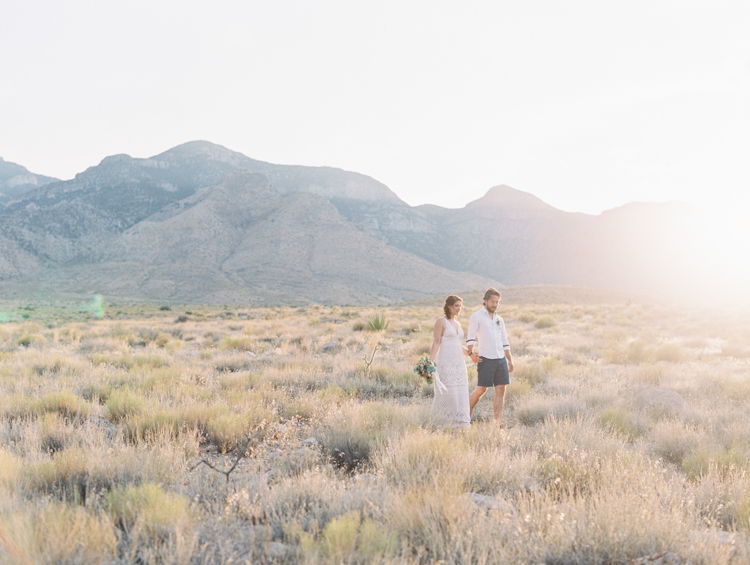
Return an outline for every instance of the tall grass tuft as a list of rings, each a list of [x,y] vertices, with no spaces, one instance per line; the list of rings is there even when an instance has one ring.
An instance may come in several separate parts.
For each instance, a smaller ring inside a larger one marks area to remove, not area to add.
[[[117,488],[108,493],[106,497],[109,512],[112,518],[117,525],[127,530],[140,526],[151,536],[158,538],[168,534],[190,522],[189,502],[185,497],[178,494],[165,492],[161,487],[152,483],[147,483],[142,485],[123,488]]]
[[[106,404],[109,419],[113,422],[119,422],[128,418],[139,415],[144,411],[146,403],[144,398],[126,389],[114,391],[107,399]]]

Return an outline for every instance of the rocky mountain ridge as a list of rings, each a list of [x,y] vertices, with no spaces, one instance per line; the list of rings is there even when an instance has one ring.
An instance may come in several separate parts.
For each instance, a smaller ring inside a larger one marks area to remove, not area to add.
[[[186,156],[184,146],[150,159],[134,159],[124,154],[105,158],[98,166],[89,168],[70,181],[56,183],[13,200],[0,214],[0,278],[16,283],[19,279],[68,293],[96,291],[117,297],[195,302],[316,302],[352,304],[392,302],[460,289],[478,288],[498,283],[482,276],[446,270],[391,246],[344,219],[327,199],[317,193],[324,188],[326,192],[359,196],[366,200],[383,187],[364,176],[332,169],[321,171],[298,167],[284,176],[270,168],[269,176],[297,179],[306,192],[291,192],[288,186],[281,190],[265,176],[235,165],[248,159],[218,147],[215,152],[207,152],[205,144],[194,144]],[[382,198],[398,202],[388,191]]]
[[[469,290],[492,284],[564,284],[660,294],[684,287],[696,262],[690,251],[695,238],[686,226],[694,226],[698,210],[687,205],[634,203],[596,216],[559,211],[532,195],[501,184],[459,210],[430,205],[410,207],[382,184],[367,176],[334,168],[276,165],[255,160],[207,141],[188,142],[146,160],[115,154],[66,182],[54,182],[19,195],[0,209],[0,280],[48,280],[50,288],[105,290],[114,295],[140,299],[215,301],[289,300],[292,295],[304,302],[349,303],[389,302],[439,293]]]
[[[58,180],[54,178],[32,173],[24,167],[15,163],[9,162],[0,157],[0,208],[6,205],[7,202],[32,190]]]

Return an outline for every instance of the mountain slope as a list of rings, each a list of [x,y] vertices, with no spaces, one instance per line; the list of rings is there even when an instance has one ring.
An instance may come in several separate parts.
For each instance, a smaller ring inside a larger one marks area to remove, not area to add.
[[[328,167],[285,166],[261,162],[208,142],[195,140],[148,159],[135,159],[126,155],[113,155],[66,182],[53,182],[24,193],[0,208],[0,279],[48,281],[51,287],[106,289],[121,296],[223,301],[265,297],[269,300],[287,300],[291,294],[307,301],[380,302],[421,295],[425,292],[457,291],[497,282],[507,285],[564,284],[657,294],[694,296],[713,287],[703,271],[706,245],[700,244],[700,214],[696,208],[676,203],[659,204],[635,203],[595,216],[560,211],[529,194],[501,184],[459,210],[430,205],[409,207],[385,186],[367,176]]]
[[[58,180],[54,178],[32,173],[22,166],[15,163],[5,161],[1,156],[0,159],[0,209],[11,200],[25,193]]]
[[[392,247],[345,220],[324,197],[310,193],[283,193],[273,188],[264,176],[237,168],[216,185],[199,189],[183,199],[174,201],[120,232],[116,228],[126,224],[113,215],[112,197],[105,196],[85,204],[78,193],[88,188],[77,186],[68,191],[52,190],[54,203],[44,213],[47,221],[64,210],[55,230],[36,231],[46,257],[54,257],[56,265],[48,262],[36,272],[37,279],[47,286],[69,293],[96,291],[123,298],[167,300],[185,302],[247,302],[270,301],[292,303],[386,303],[489,286],[495,282],[476,275],[448,271]],[[144,193],[144,184],[132,181],[117,184],[117,203]],[[74,222],[85,220],[81,215],[89,219],[74,235],[76,254],[64,256]],[[17,209],[19,217],[37,219],[42,208],[31,211]],[[161,201],[151,197],[147,204],[156,208]],[[115,192],[115,187],[102,187],[101,191]],[[54,266],[55,281],[47,269]],[[118,158],[128,168],[134,164]],[[64,193],[74,197],[70,200],[63,199]],[[156,190],[149,176],[150,190]]]

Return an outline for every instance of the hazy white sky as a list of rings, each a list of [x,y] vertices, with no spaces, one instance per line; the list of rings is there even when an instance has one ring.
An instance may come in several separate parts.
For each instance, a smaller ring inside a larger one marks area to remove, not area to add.
[[[285,164],[328,165],[364,173],[382,181],[410,204],[431,203],[458,208],[500,183],[532,193],[562,210],[596,213],[631,201],[683,200],[700,204],[715,200],[732,210],[747,210],[750,203],[750,4],[747,0],[511,1],[462,2],[430,1],[151,1],[0,0],[0,155],[35,172],[66,179],[116,152],[146,158],[189,140],[206,139],[258,159]]]

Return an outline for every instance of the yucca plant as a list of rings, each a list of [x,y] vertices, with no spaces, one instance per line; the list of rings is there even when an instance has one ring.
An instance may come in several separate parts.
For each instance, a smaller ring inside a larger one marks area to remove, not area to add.
[[[386,330],[389,326],[390,322],[386,320],[385,314],[376,314],[369,318],[366,328],[370,331],[382,331]]]

